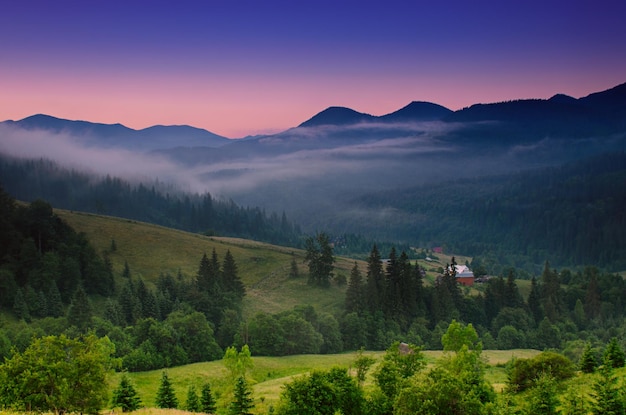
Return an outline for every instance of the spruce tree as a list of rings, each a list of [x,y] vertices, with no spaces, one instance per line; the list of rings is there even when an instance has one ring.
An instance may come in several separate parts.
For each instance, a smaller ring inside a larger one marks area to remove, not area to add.
[[[191,385],[188,388],[186,400],[186,404],[185,406],[187,411],[192,412],[200,412],[200,408],[201,409],[199,400],[198,396],[196,392],[195,386]]]
[[[364,310],[364,300],[363,296],[364,292],[362,277],[356,261],[355,262],[351,272],[345,297],[345,305],[346,313],[356,312],[357,314],[361,314]]]
[[[581,356],[579,365],[580,369],[583,373],[594,373],[597,364],[594,353],[590,343],[586,343],[585,347]]]
[[[251,389],[250,390],[244,377],[240,376],[236,381],[233,401],[230,403],[228,414],[231,415],[253,415],[250,411],[254,406]]]
[[[126,260],[124,263],[124,267],[122,275],[125,279],[129,279],[131,278],[131,274],[128,262]]]
[[[18,318],[27,322],[30,322],[30,317],[29,308],[24,297],[23,290],[19,287],[16,291],[13,307],[13,311]]]
[[[67,314],[68,323],[83,331],[90,327],[93,314],[90,302],[86,292],[80,283],[73,297],[69,308]]]
[[[298,278],[299,276],[299,272],[297,263],[295,257],[293,257],[290,266],[290,270],[289,277],[292,278]]]
[[[47,297],[48,301],[48,315],[51,317],[59,317],[64,315],[64,311],[63,304],[59,290],[57,284],[53,279],[50,284]]]
[[[234,258],[228,249],[224,258],[222,269],[222,284],[226,291],[234,294],[235,298],[241,300],[245,294],[245,288],[238,274],[238,270]]]
[[[605,361],[604,365],[599,369],[600,377],[594,383],[592,387],[592,397],[594,398],[593,411],[594,414],[609,414],[614,415],[626,413],[626,407],[623,394],[618,383],[618,377],[614,374],[614,370],[609,363]]]
[[[126,373],[124,373],[117,388],[113,392],[112,403],[112,407],[121,407],[122,412],[131,412],[140,408],[142,404],[141,400]]]
[[[156,397],[156,404],[158,408],[170,408],[175,409],[178,405],[178,401],[176,396],[171,382],[168,377],[167,372],[163,371],[161,381]]]
[[[382,260],[380,254],[376,245],[374,245],[368,258],[367,267],[366,298],[370,313],[373,315],[379,310],[384,296],[384,277]]]
[[[536,323],[539,323],[543,318],[543,313],[541,308],[540,297],[540,292],[536,278],[533,276],[531,280],[531,289],[527,300],[528,308]]]
[[[622,368],[625,364],[625,354],[618,342],[617,338],[613,337],[607,345],[604,352],[604,364],[608,365],[612,368]]]
[[[200,401],[200,406],[201,412],[209,414],[214,414],[216,410],[216,401],[212,393],[211,388],[208,382],[203,385],[201,392]]]

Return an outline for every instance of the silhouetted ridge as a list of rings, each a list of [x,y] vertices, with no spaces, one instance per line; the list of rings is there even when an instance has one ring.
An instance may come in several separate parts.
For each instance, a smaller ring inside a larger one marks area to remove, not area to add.
[[[326,125],[344,125],[357,124],[361,122],[365,122],[372,121],[375,117],[368,114],[358,112],[349,108],[343,107],[329,107],[306,121],[299,125],[299,127],[310,127]]]
[[[428,102],[413,101],[406,106],[392,113],[379,117],[381,121],[399,122],[422,121],[433,121],[442,119],[452,113],[453,111],[440,105]]]

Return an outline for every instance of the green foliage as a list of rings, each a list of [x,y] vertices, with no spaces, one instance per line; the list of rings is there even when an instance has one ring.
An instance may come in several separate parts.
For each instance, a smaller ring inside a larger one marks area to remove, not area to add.
[[[309,268],[309,284],[316,285],[322,287],[328,287],[333,276],[333,271],[335,259],[328,235],[324,233],[319,233],[314,237],[310,237],[305,240],[305,247],[306,251],[305,260]]]
[[[156,399],[156,404],[158,408],[177,408],[178,404],[178,400],[177,398],[171,382],[166,371],[162,372],[161,381],[157,392]]]
[[[406,387],[399,391],[398,395],[394,402],[393,409],[393,415],[440,415],[457,414],[478,415],[486,413],[484,406],[477,396],[468,392],[467,385],[452,373],[440,367],[435,367],[427,373],[421,373]]]
[[[541,374],[546,374],[558,381],[570,378],[574,375],[574,365],[569,359],[561,354],[549,351],[545,351],[530,359],[518,359],[514,360],[508,370],[508,380],[507,385],[510,391],[521,392],[534,386]]]
[[[372,357],[364,355],[364,348],[360,348],[355,359],[354,360],[352,365],[356,370],[356,378],[360,386],[365,382],[366,375],[371,366],[376,362],[376,359]]]
[[[185,406],[185,409],[190,412],[200,412],[201,408],[200,401],[198,396],[194,385],[190,385],[188,388]]]
[[[255,405],[252,396],[252,392],[248,386],[244,376],[239,376],[236,380],[233,399],[228,408],[228,415],[253,415],[250,411]]]
[[[123,412],[131,412],[137,410],[142,406],[142,402],[128,376],[126,373],[124,373],[117,388],[113,391],[112,402],[112,408],[120,407]]]
[[[613,337],[609,342],[606,347],[604,352],[603,357],[604,364],[609,366],[613,368],[619,368],[624,366],[625,362],[625,355],[623,350],[619,344],[617,338]]]
[[[386,397],[392,401],[405,384],[406,380],[424,368],[426,364],[424,356],[419,347],[412,345],[403,344],[401,349],[400,342],[394,342],[387,350],[381,362],[374,373],[375,382]]]
[[[347,373],[346,369],[336,367],[326,371],[314,371],[308,375],[298,377],[284,385],[278,413],[282,415],[332,415],[338,412],[345,415],[358,415],[362,413],[364,399],[362,391],[351,377]]]
[[[479,340],[478,334],[471,324],[465,325],[453,319],[446,332],[442,337],[442,342],[444,351],[451,351],[458,352],[464,346],[470,350],[482,351],[482,344]]]
[[[599,371],[599,376],[593,384],[592,388],[593,408],[595,414],[622,415],[626,414],[626,408],[625,395],[616,375],[613,368],[609,365],[605,364]]]
[[[534,385],[530,390],[528,410],[528,414],[556,415],[558,414],[557,407],[560,404],[557,396],[557,387],[555,379],[548,373],[540,373],[538,378],[535,380]]]
[[[588,341],[585,345],[583,352],[581,356],[579,364],[580,370],[584,373],[593,373],[597,367],[597,363],[594,350],[591,345]]]
[[[96,413],[103,408],[108,400],[108,389],[107,378],[113,366],[111,356],[115,348],[107,338],[99,339],[92,335],[74,339],[62,336],[49,336],[37,339],[22,353],[16,352],[0,366],[0,405],[19,411],[52,411],[59,414],[70,412]]]
[[[222,360],[229,373],[230,378],[233,380],[240,378],[245,378],[247,371],[253,367],[253,363],[250,350],[248,346],[244,345],[238,353],[234,346],[227,348]]]
[[[210,384],[207,382],[203,384],[200,397],[200,411],[207,414],[211,414],[215,413],[216,409],[216,401],[213,395]]]
[[[81,332],[85,332],[91,325],[91,322],[93,315],[90,301],[82,285],[79,285],[72,299],[68,312],[67,318],[69,324],[78,328]]]

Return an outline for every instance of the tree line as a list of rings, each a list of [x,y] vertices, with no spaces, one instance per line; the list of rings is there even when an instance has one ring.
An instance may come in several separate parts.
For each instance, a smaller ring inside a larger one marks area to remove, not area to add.
[[[145,183],[132,184],[120,178],[108,176],[98,177],[61,167],[55,162],[43,159],[37,160],[14,159],[0,155],[0,181],[8,193],[21,201],[45,200],[59,208],[121,217],[188,231],[211,235],[234,236],[288,246],[297,246],[301,241],[301,231],[298,226],[289,221],[285,214],[268,213],[257,207],[241,207],[231,200],[217,199],[209,193],[185,193],[157,180]]]

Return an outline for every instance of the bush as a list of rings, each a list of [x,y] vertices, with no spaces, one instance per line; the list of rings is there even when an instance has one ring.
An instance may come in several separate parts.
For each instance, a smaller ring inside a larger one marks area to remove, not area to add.
[[[557,381],[563,380],[572,377],[575,372],[574,364],[565,356],[555,352],[545,351],[530,359],[520,359],[514,360],[510,366],[508,376],[508,388],[514,392],[520,392],[528,389],[534,386],[539,378],[543,375],[549,375]]]

